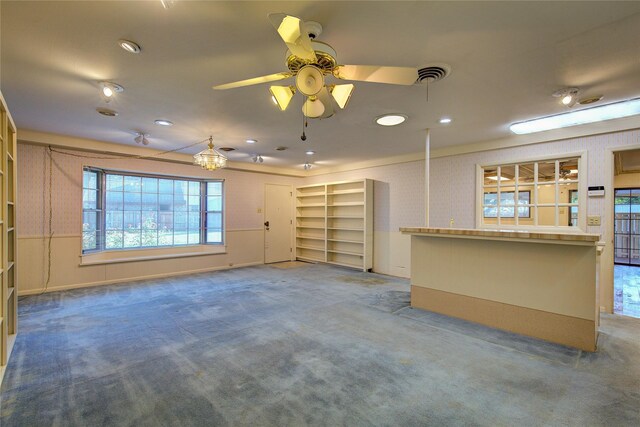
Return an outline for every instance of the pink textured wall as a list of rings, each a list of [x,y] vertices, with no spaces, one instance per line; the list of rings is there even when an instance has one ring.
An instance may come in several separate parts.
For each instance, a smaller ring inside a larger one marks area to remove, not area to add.
[[[264,187],[265,183],[299,185],[302,179],[267,174],[227,170],[209,172],[191,165],[149,160],[119,158],[114,160],[94,159],[69,156],[53,152],[52,173],[52,228],[55,235],[73,235],[81,233],[82,194],[82,166],[91,166],[135,172],[148,172],[168,175],[213,178],[221,178],[225,180],[226,201],[226,219],[227,229],[262,229],[263,214],[256,211],[264,206]],[[49,159],[47,148],[33,145],[18,144],[18,184],[19,208],[17,222],[19,236],[39,236],[48,234],[49,202]],[[81,156],[98,156],[97,154],[72,152]]]

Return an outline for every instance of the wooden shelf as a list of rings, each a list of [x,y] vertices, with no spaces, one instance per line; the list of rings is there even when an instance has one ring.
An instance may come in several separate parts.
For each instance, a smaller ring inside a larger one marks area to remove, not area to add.
[[[363,253],[340,250],[331,249],[327,249],[327,252],[341,254],[349,255],[354,256],[361,256],[365,255]]]
[[[337,239],[327,239],[327,241],[345,243],[360,244],[364,244],[364,242],[362,241],[355,240]]]
[[[299,260],[314,262],[315,263],[320,262],[324,262],[324,259],[318,259],[310,257],[298,256],[295,258]]]
[[[309,250],[313,250],[323,252],[326,250],[322,247],[316,247],[301,245],[297,245],[297,248],[302,249]]]
[[[297,258],[301,259],[308,255],[304,251],[314,251],[311,255],[312,259],[314,253],[323,254],[323,258],[314,260],[368,271],[372,270],[373,256],[373,180],[363,179],[302,187],[297,188],[299,214],[297,218],[297,222],[304,222],[306,218],[315,218],[315,222],[320,222],[319,218],[324,218],[324,224],[313,226],[296,225],[298,230],[311,229],[326,231],[324,236],[305,236],[303,231],[297,236],[297,250],[303,254]],[[310,247],[305,243],[318,242],[324,242],[324,248]],[[305,203],[306,197],[315,197],[317,199],[308,199],[310,203]],[[316,215],[304,215],[305,211]],[[303,208],[315,208],[307,211]],[[321,204],[322,196],[324,200]]]
[[[0,312],[1,316],[0,321],[0,382],[3,375],[15,341],[18,323],[17,311],[18,307],[17,290],[19,283],[15,266],[16,254],[16,242],[15,238],[16,210],[14,206],[15,201],[17,173],[16,157],[17,147],[17,139],[16,128],[1,93],[0,94],[0,140],[1,144],[0,181],[2,188],[0,200],[2,204],[3,220],[0,220],[0,247],[2,251],[0,255],[0,296]]]
[[[299,235],[295,237],[298,239],[303,239],[316,240],[320,240],[322,241],[326,240],[322,237],[303,236],[302,236]]]
[[[362,189],[354,189],[350,190],[340,190],[326,193],[328,194],[326,195],[334,195],[349,194],[362,193],[366,192]]]

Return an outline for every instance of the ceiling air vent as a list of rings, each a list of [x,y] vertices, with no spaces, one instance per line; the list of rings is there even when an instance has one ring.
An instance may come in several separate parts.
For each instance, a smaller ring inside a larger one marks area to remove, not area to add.
[[[417,84],[428,83],[432,83],[441,80],[445,78],[449,75],[451,71],[451,67],[445,64],[438,64],[436,65],[430,65],[422,67],[418,69],[418,77],[416,82]]]

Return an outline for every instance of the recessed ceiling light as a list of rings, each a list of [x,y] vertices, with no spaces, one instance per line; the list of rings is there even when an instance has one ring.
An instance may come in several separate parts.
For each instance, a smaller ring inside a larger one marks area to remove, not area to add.
[[[119,41],[118,39],[118,45],[124,50],[130,53],[138,54],[141,50],[141,47],[136,43],[132,41],[124,39],[120,39]]]
[[[395,126],[400,124],[404,122],[407,118],[407,116],[402,114],[386,114],[375,119],[376,123],[382,126]]]
[[[102,90],[103,95],[108,99],[109,99],[116,93],[121,93],[125,90],[122,86],[115,83],[109,82],[101,82]]]
[[[517,134],[526,134],[562,128],[608,120],[626,117],[640,114],[640,98],[609,104],[580,110],[562,114],[535,119],[517,123],[511,125],[510,130]]]
[[[452,119],[448,117],[442,117],[439,121],[440,124],[448,124],[452,122]]]
[[[314,155],[315,153],[315,151],[309,150],[305,152],[307,153],[305,154],[310,155]]]
[[[231,147],[220,147],[220,150],[223,151],[228,152],[235,151],[235,148]]]
[[[112,117],[118,116],[118,112],[115,111],[110,109],[104,108],[97,108],[96,111],[103,116]]]
[[[256,139],[248,139],[247,138],[246,143],[250,144],[254,144],[258,142],[257,141]]]
[[[275,148],[277,149],[275,150],[279,151],[283,151],[287,149],[289,147],[279,146]]]
[[[165,119],[158,119],[153,122],[157,125],[166,126],[171,126],[174,124],[170,121]]]

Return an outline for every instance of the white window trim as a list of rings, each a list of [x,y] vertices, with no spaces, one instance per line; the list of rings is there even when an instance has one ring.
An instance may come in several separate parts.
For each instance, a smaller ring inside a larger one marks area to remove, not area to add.
[[[544,156],[525,158],[520,158],[502,161],[495,163],[476,164],[476,180],[475,221],[477,229],[500,230],[509,230],[550,232],[585,233],[587,229],[587,198],[588,180],[587,155],[586,151],[562,153]],[[561,159],[571,157],[578,157],[578,225],[574,227],[566,225],[562,226],[503,225],[493,224],[483,224],[484,179],[483,174],[483,169],[489,167],[495,167],[516,164],[529,163]]]

